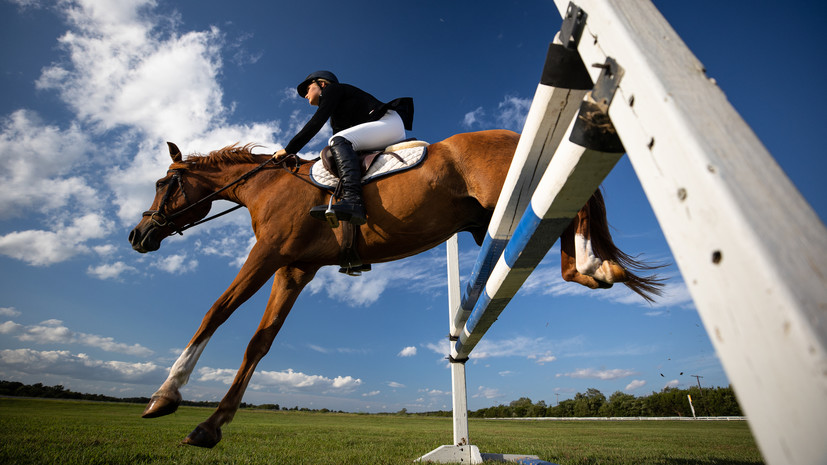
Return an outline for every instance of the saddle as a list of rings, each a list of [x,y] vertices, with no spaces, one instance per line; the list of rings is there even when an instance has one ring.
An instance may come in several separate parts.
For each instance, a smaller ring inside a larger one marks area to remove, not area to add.
[[[363,151],[357,151],[357,155],[360,159],[361,173],[363,177],[375,163],[379,155],[388,155],[393,157],[401,163],[405,165],[406,161],[395,151],[400,151],[406,149],[430,145],[426,142],[413,139],[408,139],[401,142],[389,146],[383,150]],[[325,146],[320,153],[320,159],[325,169],[335,177],[339,179],[339,172],[329,146]]]

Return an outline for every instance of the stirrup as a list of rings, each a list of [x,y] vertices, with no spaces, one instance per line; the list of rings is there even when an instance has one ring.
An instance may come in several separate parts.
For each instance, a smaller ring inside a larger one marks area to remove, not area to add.
[[[338,271],[341,273],[356,277],[361,276],[362,272],[366,272],[371,271],[372,268],[370,264],[364,264],[354,267],[340,267]]]
[[[326,220],[328,224],[332,229],[336,229],[339,225],[339,221],[337,217],[336,212],[332,209],[333,197],[331,194],[327,209],[324,214]]]

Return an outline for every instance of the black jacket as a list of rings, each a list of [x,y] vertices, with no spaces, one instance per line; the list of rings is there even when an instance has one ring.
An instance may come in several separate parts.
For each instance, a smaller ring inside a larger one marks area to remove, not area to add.
[[[347,84],[328,83],[323,89],[318,108],[313,116],[285,147],[286,152],[293,154],[298,153],[321,129],[329,118],[334,134],[348,128],[364,123],[378,120],[389,110],[394,110],[399,113],[407,130],[411,130],[413,117],[413,101],[409,98],[400,98],[387,103],[383,103],[370,94],[354,86]]]

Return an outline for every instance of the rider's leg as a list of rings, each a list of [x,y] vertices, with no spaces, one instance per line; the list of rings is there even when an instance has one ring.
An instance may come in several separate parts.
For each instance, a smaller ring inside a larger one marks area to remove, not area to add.
[[[360,225],[366,223],[366,214],[362,199],[361,178],[361,168],[356,151],[382,149],[392,144],[405,139],[405,128],[400,116],[394,111],[388,111],[380,120],[357,125],[334,134],[329,141],[333,157],[337,165],[342,183],[343,199],[332,207],[338,219],[349,220],[354,224]],[[324,219],[322,212],[326,211],[327,206],[318,206],[311,209],[311,214],[320,219]]]
[[[362,199],[361,170],[360,162],[351,142],[343,137],[333,137],[330,144],[331,152],[338,168],[342,186],[342,200],[331,207],[340,219],[347,220],[356,225],[360,225],[366,223],[366,214]]]

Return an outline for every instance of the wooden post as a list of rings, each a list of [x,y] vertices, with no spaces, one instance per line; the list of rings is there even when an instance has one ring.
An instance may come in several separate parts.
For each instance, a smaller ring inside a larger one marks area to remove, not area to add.
[[[624,72],[607,103],[610,116],[655,213],[712,342],[731,382],[767,463],[800,465],[827,462],[827,442],[822,439],[827,426],[827,229],[781,169],[672,28],[649,0],[576,0],[588,18],[578,48],[585,64],[604,64],[611,57]],[[554,0],[562,15],[569,9],[569,0]],[[593,76],[601,70],[589,68]]]

